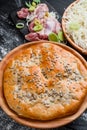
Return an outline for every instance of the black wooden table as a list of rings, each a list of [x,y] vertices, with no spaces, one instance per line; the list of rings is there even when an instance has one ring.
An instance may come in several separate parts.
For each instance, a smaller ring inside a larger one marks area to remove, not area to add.
[[[16,7],[20,5],[20,1],[24,2],[23,1],[25,0],[0,0],[0,59],[1,61],[3,57],[11,50],[16,47],[25,42],[24,38],[23,37],[20,32],[19,33],[17,29],[16,29],[9,16],[9,14],[12,10],[18,8]],[[0,130],[32,130],[35,128],[29,128],[21,125],[17,123],[5,114],[1,108],[0,111]],[[80,117],[71,123],[65,126],[58,128],[55,129],[60,130],[87,130],[87,109]],[[59,13],[60,19],[61,22],[61,18],[64,11],[68,5],[74,1],[75,0],[47,0],[56,10]]]

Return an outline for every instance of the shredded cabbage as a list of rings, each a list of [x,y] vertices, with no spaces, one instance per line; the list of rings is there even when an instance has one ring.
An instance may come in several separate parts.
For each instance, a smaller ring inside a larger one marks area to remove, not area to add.
[[[67,15],[62,18],[66,19],[66,21],[65,25],[66,31],[68,34],[71,39],[72,37],[72,39],[75,43],[76,44],[86,50],[87,50],[87,0],[79,0],[76,4],[67,10]],[[76,29],[70,29],[70,24],[73,24],[71,23],[75,23],[79,25],[80,27],[81,28],[74,30]]]

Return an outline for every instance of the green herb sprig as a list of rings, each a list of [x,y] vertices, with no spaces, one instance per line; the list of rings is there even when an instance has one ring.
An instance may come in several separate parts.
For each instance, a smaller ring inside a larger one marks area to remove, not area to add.
[[[32,1],[38,4],[42,1],[39,0],[34,0]]]
[[[31,6],[31,2],[29,1],[30,2],[25,2],[25,4],[29,9]]]

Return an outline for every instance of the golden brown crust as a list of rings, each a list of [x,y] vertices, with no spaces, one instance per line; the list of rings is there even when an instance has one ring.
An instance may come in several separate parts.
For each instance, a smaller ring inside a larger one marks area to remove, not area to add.
[[[4,94],[7,102],[11,109],[15,111],[18,115],[29,118],[33,119],[42,120],[48,120],[56,118],[60,118],[65,116],[70,115],[76,112],[80,106],[87,92],[87,71],[85,67],[79,59],[69,52],[61,47],[58,46],[50,43],[43,43],[39,45],[31,45],[30,47],[19,52],[15,57],[10,60],[5,70],[4,75],[4,79],[3,83],[4,89]]]

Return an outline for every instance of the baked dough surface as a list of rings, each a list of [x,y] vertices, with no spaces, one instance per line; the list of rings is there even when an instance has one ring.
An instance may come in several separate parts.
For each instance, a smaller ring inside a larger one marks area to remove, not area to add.
[[[62,117],[70,115],[76,112],[80,106],[84,98],[87,93],[87,70],[80,60],[75,56],[68,51],[57,45],[45,42],[45,43],[31,45],[31,46],[22,50],[18,52],[18,54],[11,59],[8,63],[5,69],[4,74],[3,83],[4,91],[4,95],[8,105],[14,111],[20,116],[25,117],[32,119],[43,120],[50,120],[56,118],[62,118]]]

